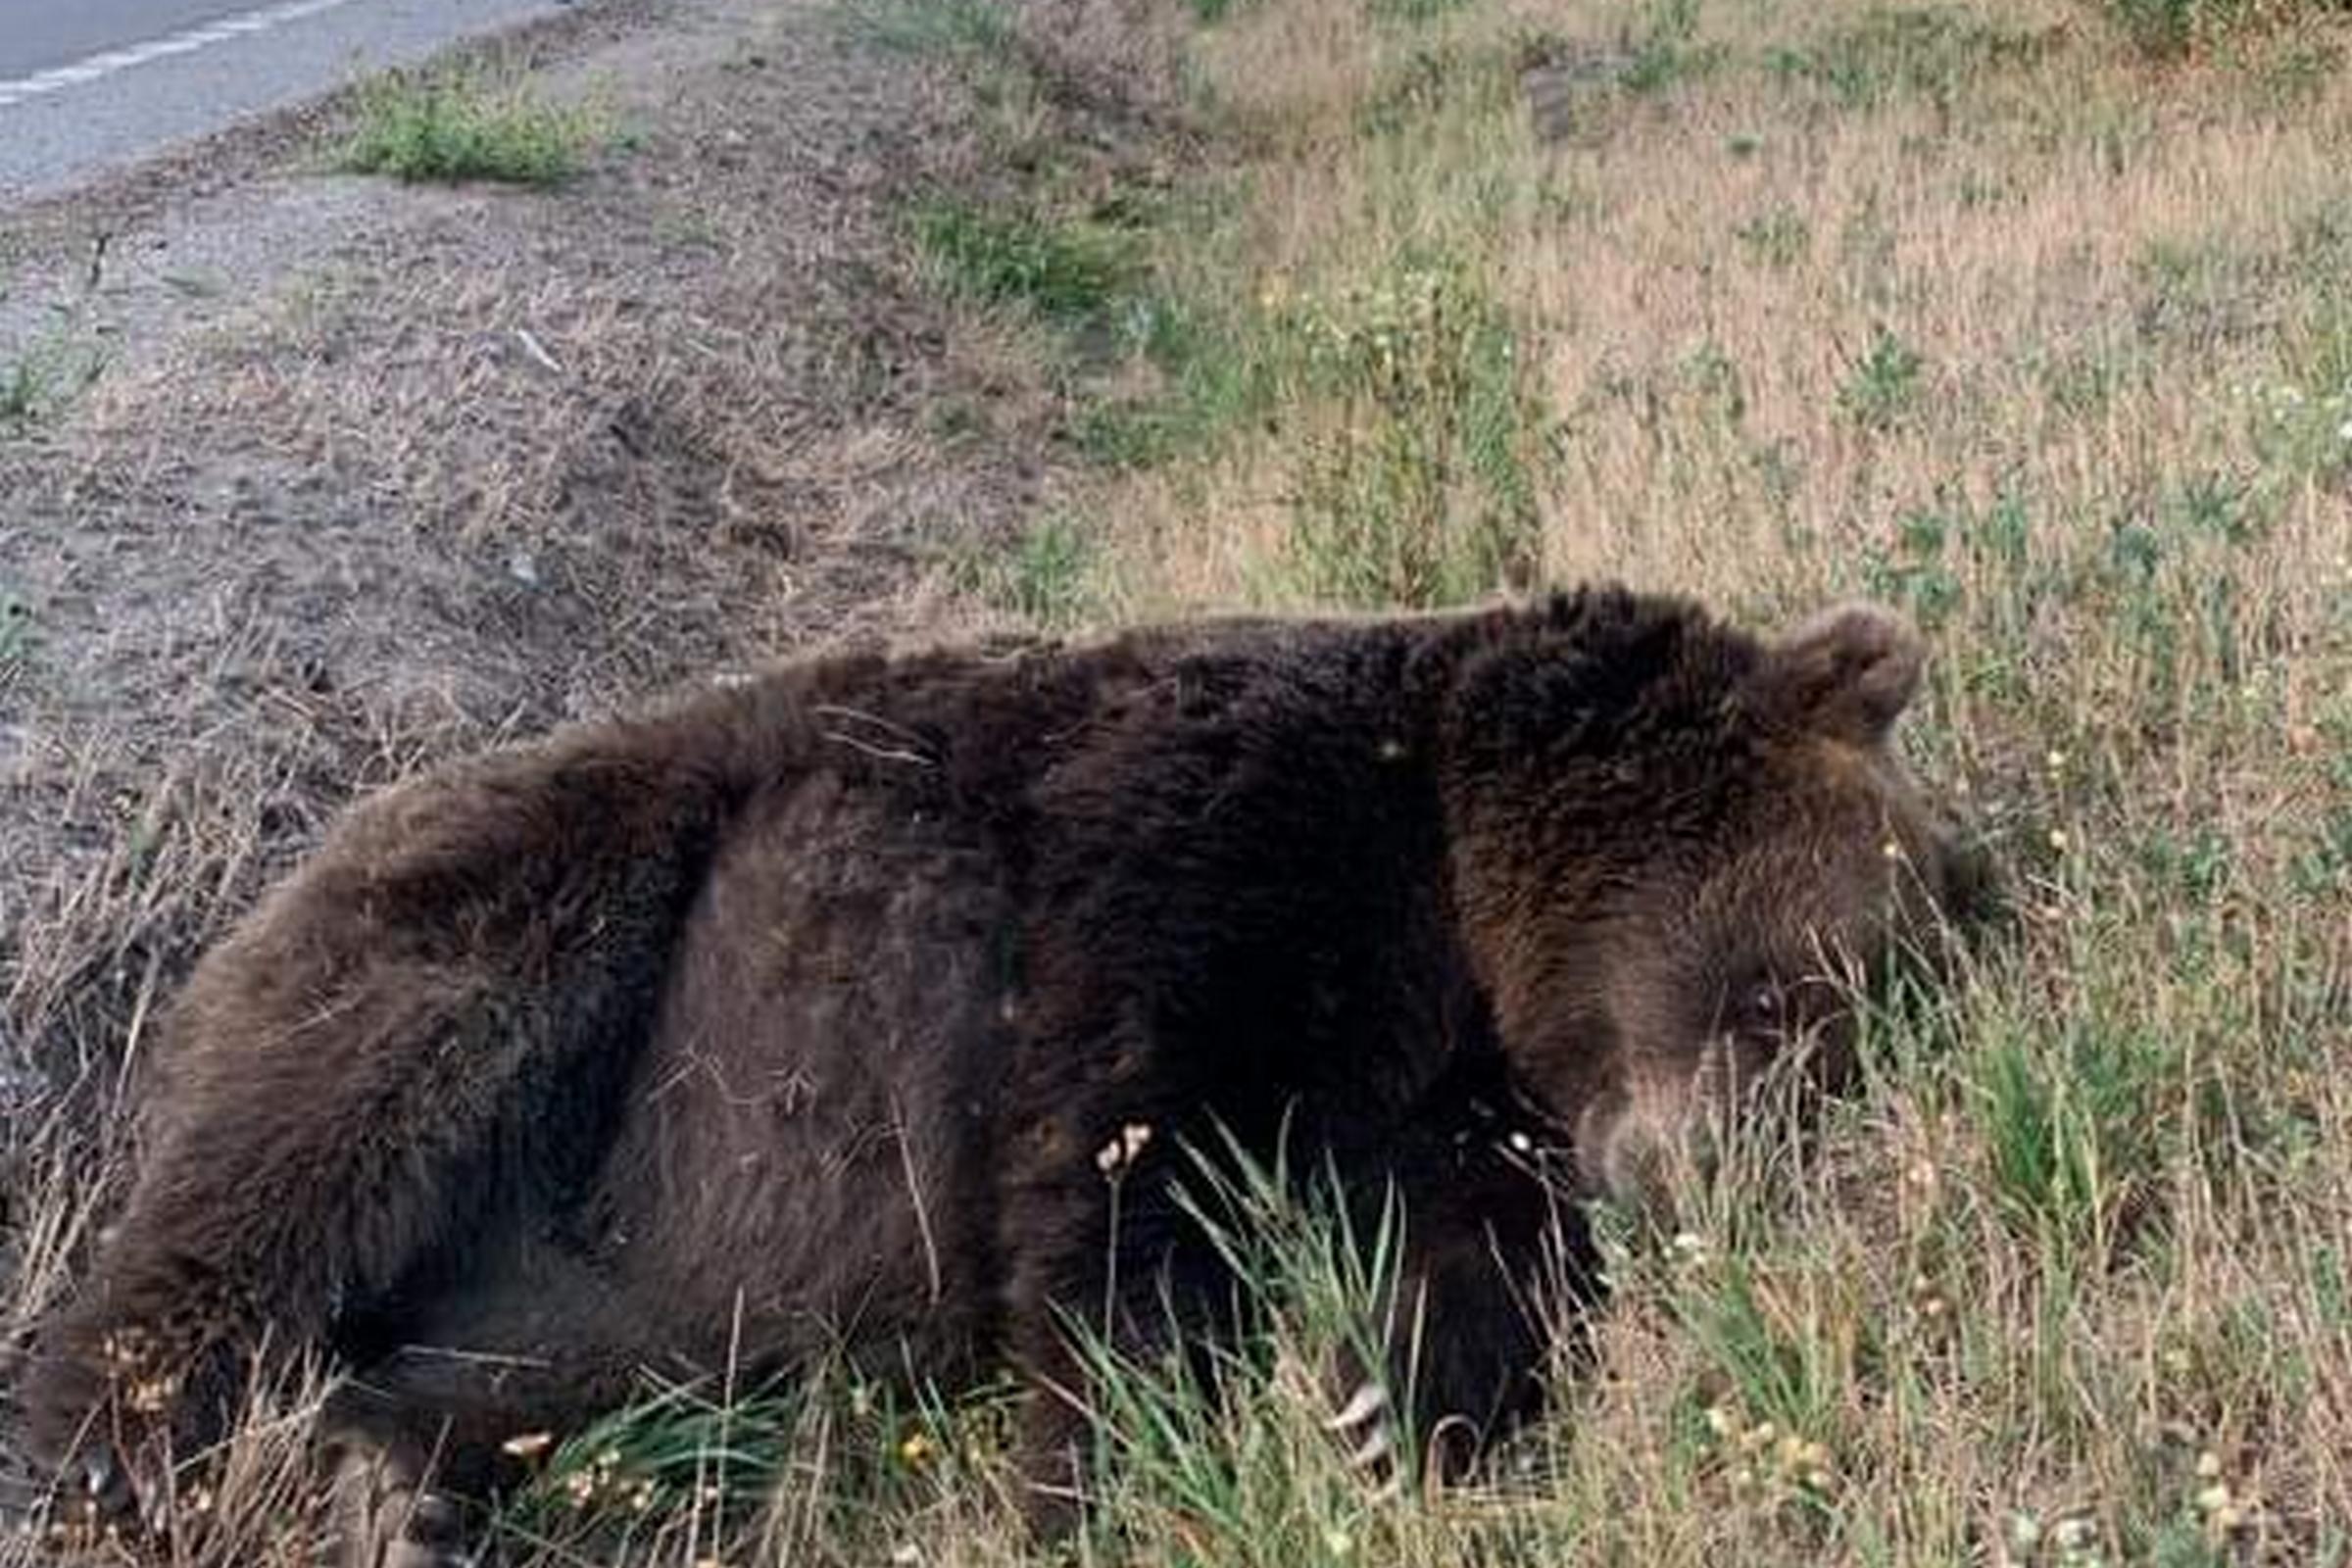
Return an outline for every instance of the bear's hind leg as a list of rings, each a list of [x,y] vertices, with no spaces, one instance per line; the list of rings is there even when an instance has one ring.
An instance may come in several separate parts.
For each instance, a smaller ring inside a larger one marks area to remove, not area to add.
[[[675,1327],[646,1312],[646,1286],[553,1240],[505,1232],[484,1239],[481,1263],[429,1289],[400,1310],[355,1328],[336,1347],[356,1370],[331,1395],[319,1420],[319,1441],[335,1479],[338,1568],[452,1568],[466,1561],[483,1508],[527,1483],[535,1463],[588,1422],[642,1393],[641,1375],[648,1367],[683,1379],[693,1376],[693,1345],[670,1340]]]
[[[466,1527],[453,1494],[430,1486],[430,1454],[407,1443],[387,1445],[354,1432],[331,1444],[333,1460],[331,1562],[338,1568],[463,1568],[473,1560],[466,1549]]]
[[[571,1400],[533,1399],[542,1389],[504,1390],[416,1362],[378,1368],[337,1390],[320,1416],[319,1447],[331,1478],[334,1568],[458,1568],[474,1560],[471,1549],[484,1506],[526,1480],[522,1435],[544,1433],[548,1442],[579,1414]]]
[[[724,806],[692,733],[612,728],[477,761],[387,792],[354,810],[322,849],[202,960],[178,1001],[149,1152],[123,1214],[75,1299],[43,1329],[24,1389],[27,1448],[65,1490],[68,1510],[115,1502],[88,1479],[127,1471],[133,1518],[169,1495],[168,1473],[222,1435],[258,1358],[265,1372],[325,1350],[345,1318],[376,1309],[430,1260],[466,1253],[487,1230],[575,1191],[599,1162],[659,1004],[678,929],[700,882]]]

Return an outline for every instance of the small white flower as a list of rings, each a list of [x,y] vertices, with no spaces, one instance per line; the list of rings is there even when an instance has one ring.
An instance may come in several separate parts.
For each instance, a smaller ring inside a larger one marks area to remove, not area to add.
[[[2060,1520],[2053,1533],[2054,1541],[2063,1552],[2079,1552],[2086,1550],[2097,1540],[2097,1527],[2088,1517],[2075,1516]]]
[[[1147,1123],[1127,1123],[1122,1126],[1118,1135],[1105,1144],[1097,1153],[1096,1160],[1099,1169],[1107,1177],[1115,1177],[1138,1158],[1152,1139],[1153,1129]]]

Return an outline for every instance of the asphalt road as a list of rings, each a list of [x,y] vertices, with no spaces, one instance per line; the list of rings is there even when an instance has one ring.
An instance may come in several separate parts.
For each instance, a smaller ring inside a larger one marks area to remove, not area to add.
[[[413,61],[464,35],[552,13],[560,0],[0,0],[0,203],[71,187],[78,180],[250,116],[294,103],[338,86],[356,73]]]

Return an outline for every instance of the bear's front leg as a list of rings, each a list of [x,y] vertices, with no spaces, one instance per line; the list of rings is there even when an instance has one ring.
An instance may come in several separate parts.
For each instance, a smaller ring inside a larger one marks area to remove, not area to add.
[[[1376,1182],[1357,1185],[1359,1234],[1378,1222],[1378,1206],[1393,1203],[1402,1210],[1403,1244],[1393,1289],[1378,1317],[1390,1334],[1378,1371],[1347,1352],[1331,1370],[1329,1388],[1337,1412],[1329,1424],[1360,1467],[1392,1480],[1407,1448],[1417,1448],[1425,1475],[1459,1480],[1490,1442],[1542,1410],[1559,1335],[1581,1336],[1587,1308],[1596,1299],[1595,1261],[1586,1220],[1556,1173],[1562,1157],[1544,1143],[1542,1130],[1517,1126],[1486,1101],[1439,1094],[1388,1151],[1388,1168]],[[1394,1425],[1409,1416],[1411,1444]]]
[[[1174,1201],[1161,1153],[1144,1123],[1127,1123],[1098,1150],[1083,1174],[1042,1175],[1008,1189],[1001,1213],[1005,1270],[1004,1333],[1007,1354],[1029,1385],[1028,1402],[1020,1421],[1017,1461],[1028,1488],[1024,1510],[1033,1531],[1048,1540],[1067,1532],[1088,1505],[1102,1431],[1098,1374],[1106,1365],[1146,1367],[1220,1326],[1220,1303],[1231,1303],[1231,1275],[1196,1223]]]
[[[51,1489],[47,1512],[51,1533],[62,1545],[76,1546],[149,1535],[165,1525],[180,1467],[203,1456],[225,1434],[228,1414],[245,1390],[261,1345],[236,1292],[194,1261],[168,1254],[89,1284],[77,1301],[42,1331],[19,1395],[25,1419],[24,1447]]]

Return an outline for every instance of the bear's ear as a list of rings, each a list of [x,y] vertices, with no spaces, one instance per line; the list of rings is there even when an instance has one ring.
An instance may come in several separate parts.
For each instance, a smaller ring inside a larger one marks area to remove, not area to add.
[[[1752,679],[1757,708],[1771,722],[1862,745],[1881,743],[1917,691],[1927,658],[1924,641],[1906,620],[1886,609],[1866,603],[1850,603],[1820,613],[1771,646]]]

